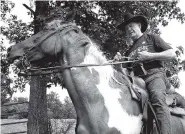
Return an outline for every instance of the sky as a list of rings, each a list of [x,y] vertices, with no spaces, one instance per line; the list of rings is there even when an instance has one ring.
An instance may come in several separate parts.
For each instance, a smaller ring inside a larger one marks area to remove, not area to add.
[[[185,23],[183,24],[180,23],[176,20],[171,20],[168,25],[169,26],[164,27],[160,27],[161,32],[162,32],[161,36],[165,41],[170,43],[174,46],[184,45],[185,47],[184,39]],[[180,0],[178,4],[178,5],[185,14],[185,0]]]
[[[168,25],[169,26],[163,27],[161,25],[160,29],[162,34],[161,35],[162,38],[167,42],[171,44],[174,48],[177,46],[182,45],[180,46],[185,46],[184,37],[185,39],[185,23],[183,24],[182,24],[175,20],[171,20]],[[20,20],[21,18],[24,22],[28,23],[31,22],[30,16],[26,14],[28,10],[22,5],[23,3],[28,5],[29,7],[30,3],[29,0],[11,0],[16,4],[14,10],[13,8],[12,12],[17,15]],[[63,89],[63,91],[60,86],[54,87],[56,86],[52,86],[52,88],[48,89],[47,92],[48,93],[52,91],[59,93],[60,99],[62,102],[66,96],[68,96],[67,90]],[[183,79],[183,76],[185,76],[185,72],[181,72],[179,75],[179,76],[181,80],[181,88],[176,90],[185,96],[185,90],[183,92],[183,90],[185,87],[185,79]],[[13,95],[16,97],[20,96],[29,98],[29,85],[27,85],[26,90],[27,91],[22,93],[18,92]],[[185,0],[180,0],[178,4],[178,5],[185,14]],[[182,59],[185,59],[185,55],[184,56],[183,54]]]

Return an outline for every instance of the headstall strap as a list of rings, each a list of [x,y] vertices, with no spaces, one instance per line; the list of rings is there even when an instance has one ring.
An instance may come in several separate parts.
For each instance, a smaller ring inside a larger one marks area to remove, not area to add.
[[[68,32],[72,30],[76,30],[78,32],[80,31],[78,27],[73,24],[66,24],[66,25],[64,24],[63,26],[57,27],[57,30],[56,27],[52,33],[48,35],[43,39],[39,42],[38,42],[32,47],[26,51],[20,59],[22,65],[24,69],[23,71],[28,72],[30,71],[31,67],[31,65],[27,57],[28,57],[28,54],[26,54],[34,48],[37,47],[48,38],[52,36],[57,33],[61,32],[61,35],[63,35]],[[48,28],[50,29],[46,29],[49,30],[53,30],[53,28]]]

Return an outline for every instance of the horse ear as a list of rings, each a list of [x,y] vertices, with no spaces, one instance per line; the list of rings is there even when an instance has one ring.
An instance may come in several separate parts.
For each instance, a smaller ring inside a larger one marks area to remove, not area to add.
[[[67,22],[72,22],[75,18],[77,12],[76,9],[75,9],[71,11],[66,15],[65,20]]]

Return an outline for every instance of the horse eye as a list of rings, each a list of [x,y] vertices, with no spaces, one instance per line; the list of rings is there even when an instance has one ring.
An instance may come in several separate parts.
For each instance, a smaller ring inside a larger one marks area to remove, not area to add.
[[[88,42],[86,42],[80,46],[84,47],[88,45]]]

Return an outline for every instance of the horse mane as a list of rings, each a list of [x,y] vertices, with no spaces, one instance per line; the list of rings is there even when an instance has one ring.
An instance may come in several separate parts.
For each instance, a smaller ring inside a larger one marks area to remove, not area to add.
[[[108,61],[104,54],[100,49],[99,45],[93,41],[91,41],[93,40],[88,37],[89,39],[90,46],[86,54],[89,55],[93,56],[95,59],[94,63],[95,62],[98,64],[103,64],[108,62]],[[89,61],[91,63],[94,61]]]
[[[81,64],[96,64],[100,65],[103,64],[108,63],[108,61],[104,54],[100,49],[100,48],[97,43],[96,43],[93,41],[87,36],[88,40],[89,40],[89,44],[90,44],[86,52],[86,57],[85,55],[84,62]],[[102,66],[92,67],[88,67],[91,69],[95,68],[94,69],[98,70],[99,73],[106,79],[108,80],[106,81],[110,81],[110,79],[114,77],[114,73],[116,70],[110,65],[106,65],[108,66]]]

